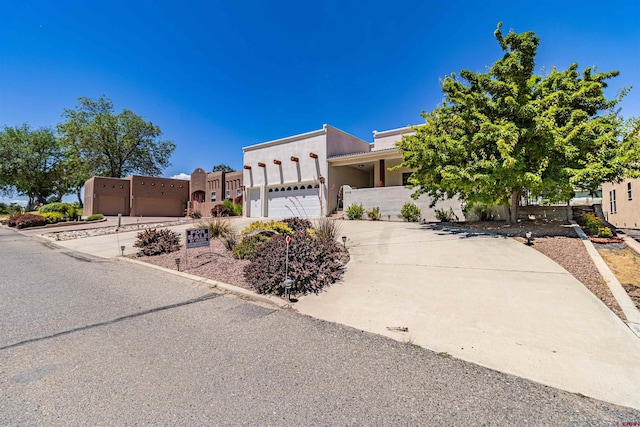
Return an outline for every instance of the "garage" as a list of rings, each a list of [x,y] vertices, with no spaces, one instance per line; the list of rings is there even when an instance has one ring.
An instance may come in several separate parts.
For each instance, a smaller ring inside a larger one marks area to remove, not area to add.
[[[136,200],[136,209],[133,216],[148,216],[171,217],[179,217],[184,216],[184,210],[186,207],[182,201],[178,199],[163,198],[145,197],[138,197]]]
[[[319,188],[317,185],[309,184],[307,185],[301,185],[274,187],[268,189],[267,196],[267,201],[268,217],[278,217],[285,218],[294,216],[304,218],[317,217],[321,215]]]
[[[259,187],[254,189],[250,189],[249,216],[255,218],[261,217],[261,208],[260,191]]]

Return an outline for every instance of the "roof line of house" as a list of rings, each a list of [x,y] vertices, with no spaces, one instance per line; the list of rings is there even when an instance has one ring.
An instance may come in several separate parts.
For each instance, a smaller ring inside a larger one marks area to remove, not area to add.
[[[416,126],[418,125],[409,125],[404,127],[393,129],[382,131],[373,130],[374,140],[377,136],[377,138],[382,137],[389,136],[402,133],[404,132],[413,131],[412,127]]]
[[[319,135],[326,134],[329,126],[325,123],[321,129],[300,134],[265,142],[245,147],[243,147],[243,152],[251,151],[268,147],[278,145],[295,141],[300,139],[304,139],[315,136]]]

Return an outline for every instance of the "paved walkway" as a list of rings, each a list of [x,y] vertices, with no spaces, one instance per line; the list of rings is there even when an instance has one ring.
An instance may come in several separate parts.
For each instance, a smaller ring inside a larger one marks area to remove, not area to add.
[[[429,349],[555,387],[625,406],[640,408],[640,342],[624,323],[564,269],[534,249],[508,238],[437,231],[415,224],[394,222],[342,221],[342,227],[351,256],[343,282],[336,284],[321,294],[303,297],[294,306],[300,313],[413,343]],[[125,253],[133,252],[134,232],[57,242],[61,246],[107,258],[119,256],[119,245],[126,245]],[[250,219],[236,219],[233,224],[239,229],[250,223]],[[180,231],[193,225],[185,224],[172,229]],[[399,332],[396,328],[407,328],[409,332]]]

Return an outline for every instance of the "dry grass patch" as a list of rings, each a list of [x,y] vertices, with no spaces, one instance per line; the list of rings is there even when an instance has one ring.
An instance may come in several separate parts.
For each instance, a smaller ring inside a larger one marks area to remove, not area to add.
[[[631,298],[638,309],[640,310],[640,256],[633,250],[627,247],[623,249],[597,248],[599,253]]]

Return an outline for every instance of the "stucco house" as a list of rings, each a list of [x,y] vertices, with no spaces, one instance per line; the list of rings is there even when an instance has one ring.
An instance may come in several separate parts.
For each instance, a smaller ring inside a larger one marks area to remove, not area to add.
[[[222,203],[226,200],[236,200],[239,196],[243,196],[243,175],[242,171],[227,172],[213,172],[207,173],[201,168],[197,168],[192,172],[190,180],[190,199],[188,209],[188,213],[199,211],[203,216],[209,216],[213,207]]]
[[[191,175],[190,180],[185,180],[137,175],[133,175],[125,178],[93,177],[86,181],[84,187],[84,207],[83,212],[85,216],[100,213],[104,215],[152,216],[181,217],[198,211],[204,216],[209,216],[213,207],[227,199],[233,200],[243,195],[243,171],[229,172],[218,172],[206,173],[202,168],[197,168]]]
[[[86,181],[84,187],[84,205],[83,214],[87,216],[98,213],[105,215],[146,216],[184,216],[189,198],[189,181],[177,179],[134,175],[124,178],[93,177]]]
[[[612,183],[610,182],[602,184],[602,210],[608,222],[619,228],[640,228],[640,178],[634,179],[626,179],[618,183]]]
[[[294,216],[307,217],[328,216],[339,208],[361,203],[366,210],[379,206],[383,219],[396,220],[403,204],[411,200],[411,189],[405,188],[411,169],[389,170],[402,163],[402,157],[395,144],[403,135],[412,133],[411,127],[407,127],[380,132],[373,131],[374,142],[369,143],[336,128],[325,124],[321,129],[243,148],[244,162],[245,205],[244,215],[250,217],[281,217]],[[416,203],[421,208],[423,218],[430,220],[435,219],[428,197],[422,196]],[[462,219],[463,215],[460,203],[455,199],[439,203],[437,208],[451,208]]]

